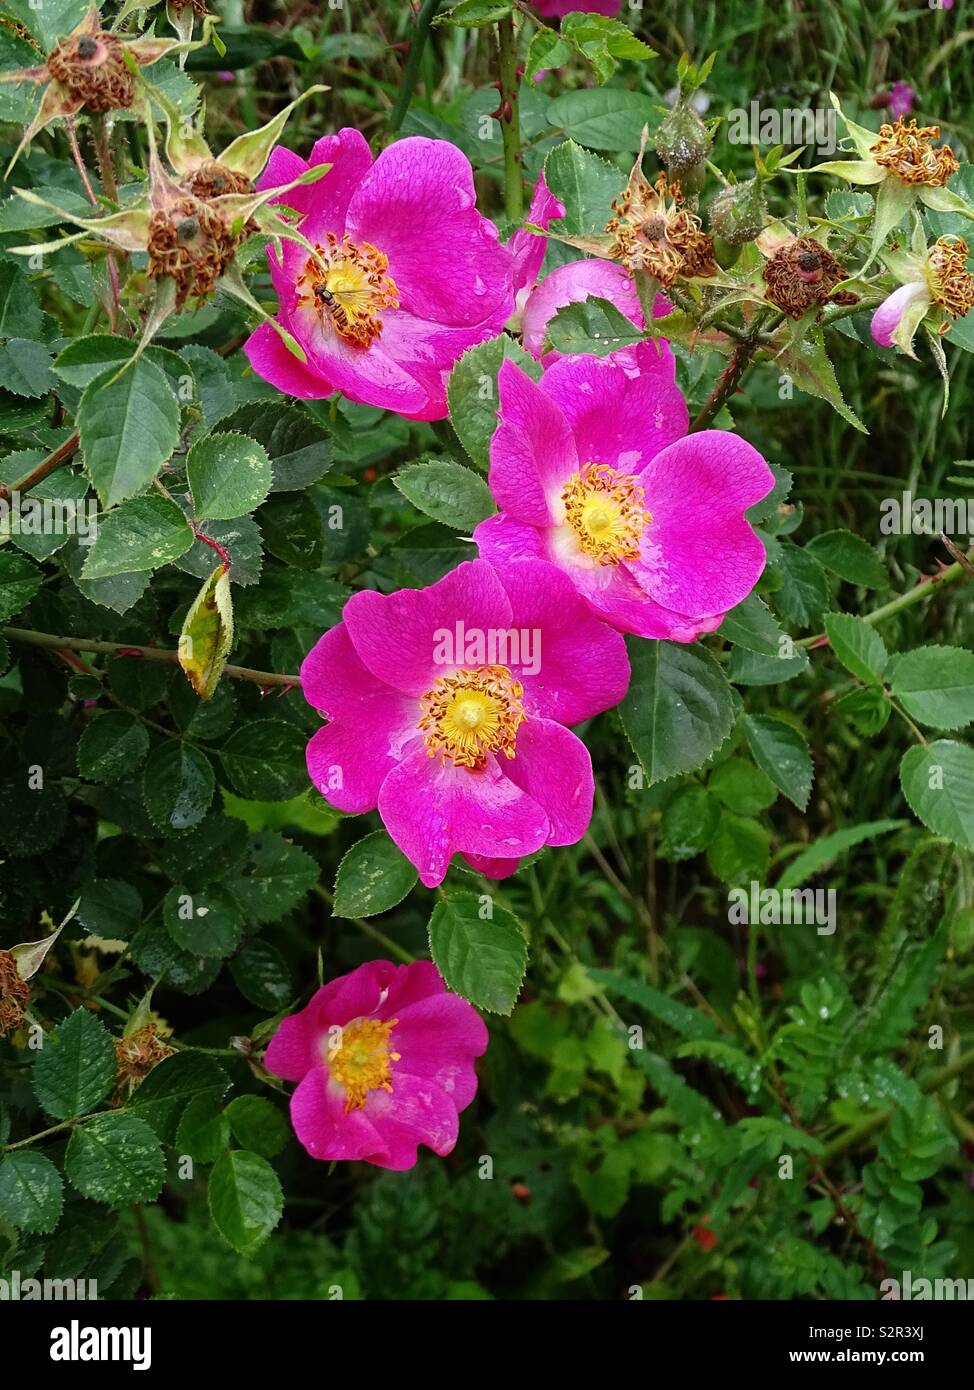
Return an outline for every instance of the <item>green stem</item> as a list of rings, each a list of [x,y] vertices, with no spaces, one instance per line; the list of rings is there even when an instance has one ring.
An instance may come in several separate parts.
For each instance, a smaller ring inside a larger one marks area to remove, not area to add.
[[[398,96],[389,114],[387,125],[389,132],[399,132],[407,112],[419,78],[424,51],[428,38],[430,26],[439,7],[440,0],[424,0],[416,21]]]
[[[18,1141],[3,1146],[3,1151],[7,1152],[28,1146],[75,1125],[76,1119],[70,1119],[59,1123],[45,1130]]]
[[[51,650],[83,651],[109,655],[126,655],[134,658],[178,664],[178,651],[84,638],[65,637],[13,627],[1,627],[0,634],[14,641]],[[224,674],[234,678],[247,680],[260,685],[278,687],[300,685],[300,676],[262,671],[228,664],[224,669]]]
[[[913,587],[881,607],[863,615],[863,621],[872,625],[880,622],[918,603],[935,590],[955,582],[966,574],[966,565],[959,561],[942,569],[939,574],[925,578]],[[821,633],[814,636],[801,639],[794,644],[797,647],[812,648],[830,645],[826,634]],[[974,548],[967,555],[968,562],[974,558]]]
[[[413,963],[417,958],[406,950],[367,920],[359,918],[348,918],[350,922],[384,949],[396,958],[405,963]],[[334,903],[334,896],[320,884],[314,889],[318,896],[332,909]]]
[[[709,398],[690,427],[690,432],[695,432],[707,428],[728,400],[734,395],[743,376],[750,364],[759,341],[756,335],[756,325],[752,335],[746,340],[737,344],[727,367],[715,386]]]
[[[504,157],[505,181],[505,213],[510,222],[521,222],[524,213],[523,192],[523,168],[519,116],[519,77],[517,36],[513,15],[508,15],[498,23],[500,120]]]
[[[12,493],[24,494],[31,488],[69,459],[78,448],[80,442],[78,433],[74,433],[22,479],[9,487],[0,484],[0,498],[9,498]]]

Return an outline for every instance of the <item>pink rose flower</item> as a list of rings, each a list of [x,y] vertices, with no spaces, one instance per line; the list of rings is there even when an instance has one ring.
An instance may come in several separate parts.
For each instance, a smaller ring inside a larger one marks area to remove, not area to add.
[[[687,436],[688,409],[673,380],[672,364],[654,342],[645,342],[625,355],[563,357],[536,384],[510,360],[499,374],[500,424],[492,439],[489,483],[502,512],[481,523],[473,533],[482,557],[512,575],[526,559],[545,559],[560,567],[599,616],[618,629],[646,637],[687,642],[718,627],[725,613],[748,595],[765,567],[765,550],[743,513],[769,493],[775,480],[767,464],[752,446],[728,431],[707,430]]]
[[[418,1144],[425,1144],[441,1157],[451,1152],[458,1138],[458,1113],[472,1102],[478,1085],[473,1060],[485,1052],[489,1034],[480,1016],[467,1001],[449,992],[434,964],[424,961],[398,966],[382,960],[367,963],[319,988],[305,1008],[283,1020],[265,1052],[265,1067],[274,1075],[298,1083],[289,1103],[295,1133],[311,1157],[322,1160],[357,1160],[400,1171],[416,1165]]]
[[[495,225],[476,210],[472,169],[465,155],[450,143],[418,137],[404,139],[383,151],[374,162],[366,140],[357,130],[347,128],[316,142],[308,162],[283,147],[276,147],[258,183],[259,189],[286,183],[311,166],[329,163],[332,169],[317,183],[289,191],[283,201],[303,214],[298,227],[328,267],[327,274],[300,244],[283,242],[283,261],[268,247],[269,266],[280,304],[278,320],[307,354],[306,364],[295,356],[268,322],[249,337],[244,349],[256,373],[288,394],[315,400],[339,391],[353,401],[389,409],[411,419],[434,420],[447,416],[446,379],[462,352],[500,332],[513,309],[512,254],[499,242]]]
[[[306,700],[332,720],[309,740],[307,758],[310,780],[337,809],[356,814],[377,809],[387,830],[428,888],[441,884],[455,851],[479,868],[482,860],[516,860],[544,846],[577,843],[589,825],[593,796],[591,760],[584,744],[567,728],[617,704],[627,691],[629,666],[622,638],[598,621],[564,574],[545,562],[524,562],[500,574],[480,559],[463,563],[431,587],[385,595],[366,590],[354,594],[345,605],[342,622],[323,635],[302,664],[301,679]]]
[[[533,0],[534,7],[542,18],[560,18],[574,12],[593,13],[615,18],[620,12],[622,0]]]
[[[585,259],[560,266],[544,278],[529,295],[522,312],[522,342],[526,350],[548,367],[563,354],[553,350],[542,352],[549,322],[561,307],[593,297],[607,299],[639,328],[644,328],[644,319],[634,282],[624,269],[614,263],[598,259]],[[661,294],[654,299],[654,319],[669,313],[672,306]],[[661,341],[660,347],[675,374],[675,363],[668,345]],[[628,347],[619,352],[629,352]]]
[[[536,283],[547,250],[547,238],[522,228],[513,234],[508,243],[513,259],[513,285],[516,298],[516,307],[519,312]],[[542,171],[538,178],[525,221],[546,231],[551,221],[565,216],[566,208],[549,190]]]

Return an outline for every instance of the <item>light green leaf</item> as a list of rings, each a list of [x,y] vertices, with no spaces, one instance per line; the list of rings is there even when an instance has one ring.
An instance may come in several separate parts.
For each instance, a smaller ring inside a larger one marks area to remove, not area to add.
[[[703,647],[665,641],[651,642],[629,638],[628,644],[632,671],[631,687],[619,710],[627,736],[651,783],[659,782],[704,765],[728,737],[734,722],[734,698],[721,667]]]
[[[172,453],[179,440],[180,412],[178,402],[162,370],[143,356],[120,374],[113,367],[87,385],[78,408],[77,421],[87,472],[104,506],[111,506],[143,491]]]
[[[905,753],[900,766],[900,781],[906,800],[919,819],[931,830],[967,850],[974,850],[974,748],[953,740],[939,740],[927,746],[913,746]]]
[[[216,1227],[231,1246],[241,1255],[252,1256],[265,1241],[279,1221],[283,1210],[284,1198],[277,1176],[268,1162],[258,1154],[243,1150],[235,1150],[223,1154],[212,1170],[208,1188],[209,1209]]]
[[[153,493],[126,501],[99,520],[97,538],[90,550],[82,571],[82,580],[94,580],[159,568],[179,558],[193,543],[193,531],[180,508],[166,497]]]
[[[349,850],[340,863],[336,878],[333,908],[334,915],[341,917],[368,917],[392,908],[404,898],[416,883],[418,876],[416,870],[384,831],[377,831],[361,840]]]
[[[272,478],[271,462],[265,449],[254,440],[239,434],[221,432],[202,439],[192,446],[187,457],[187,474],[194,501],[195,513],[198,519],[231,520],[251,512],[265,500],[271,488]]]
[[[913,650],[897,657],[891,673],[891,687],[895,696],[908,714],[922,724],[945,730],[959,729],[974,720],[974,652],[961,648],[934,645]]]
[[[463,465],[451,460],[441,459],[424,461],[404,466],[393,477],[394,484],[413,505],[434,519],[459,530],[469,532],[481,521],[496,512],[496,505],[485,481]]]
[[[826,635],[837,658],[848,671],[868,685],[881,685],[889,659],[885,644],[874,626],[853,615],[838,613],[829,613],[825,620]]]
[[[512,913],[471,893],[455,893],[437,904],[429,921],[429,939],[432,958],[449,987],[472,1003],[490,1012],[510,1015],[519,994],[527,963],[527,945],[522,928]]]

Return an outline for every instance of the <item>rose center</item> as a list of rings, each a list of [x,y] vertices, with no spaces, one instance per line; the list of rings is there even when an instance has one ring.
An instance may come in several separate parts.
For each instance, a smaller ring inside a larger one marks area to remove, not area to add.
[[[371,1090],[380,1089],[391,1092],[393,1088],[391,1063],[400,1060],[400,1054],[390,1049],[390,1034],[398,1019],[383,1022],[375,1019],[360,1018],[344,1026],[337,1046],[329,1053],[328,1064],[330,1077],[343,1087],[346,1093],[345,1112],[363,1107]]]
[[[309,258],[297,282],[299,303],[311,306],[323,324],[327,324],[350,346],[367,348],[380,337],[383,329],[381,310],[400,307],[399,289],[388,272],[388,258],[368,242],[356,243],[346,234],[339,239],[334,233],[327,233],[326,244],[318,244],[315,249],[320,260]]]
[[[431,757],[437,756],[473,770],[482,770],[491,754],[502,754],[509,759],[514,759],[517,729],[525,717],[522,704],[523,687],[505,666],[486,666],[475,669],[461,669],[450,676],[441,678],[420,700],[422,716],[417,727],[425,731],[425,744]]]
[[[638,557],[642,533],[653,517],[644,504],[644,493],[634,476],[622,474],[605,464],[589,464],[569,479],[561,494],[565,509],[565,520],[574,533],[581,551],[599,564],[607,566]]]

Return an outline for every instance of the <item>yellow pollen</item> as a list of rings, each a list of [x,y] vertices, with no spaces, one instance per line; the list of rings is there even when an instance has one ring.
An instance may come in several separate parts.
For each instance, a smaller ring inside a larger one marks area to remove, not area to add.
[[[899,117],[894,124],[885,123],[880,126],[877,140],[869,149],[876,163],[888,169],[906,184],[943,187],[960,166],[949,145],[934,146],[932,142],[940,138],[940,126],[919,127],[915,118],[908,125],[903,117]]]
[[[297,281],[298,302],[313,307],[322,323],[327,323],[351,346],[367,348],[381,336],[383,325],[380,310],[400,307],[399,289],[388,272],[388,257],[368,243],[355,244],[346,233],[341,239],[329,231],[325,245],[318,244],[315,249],[323,265],[310,257]]]
[[[927,258],[926,277],[932,299],[945,310],[952,320],[963,317],[974,307],[974,277],[966,268],[969,251],[967,243],[961,238],[949,236],[939,238],[930,249]],[[939,330],[943,333],[948,331],[951,325],[946,320]]]
[[[510,670],[503,666],[486,666],[475,669],[460,669],[450,676],[441,678],[421,699],[422,716],[417,727],[425,731],[425,744],[431,758],[436,756],[472,770],[482,770],[491,754],[501,753],[509,759],[514,759],[517,728],[525,717],[522,706],[523,686],[512,678]]]
[[[391,1063],[400,1060],[400,1054],[390,1049],[390,1034],[398,1019],[383,1022],[375,1019],[359,1018],[343,1027],[338,1045],[328,1056],[329,1076],[339,1083],[346,1092],[345,1112],[363,1108],[370,1090],[381,1089],[391,1093],[393,1089]]]
[[[569,479],[561,494],[565,507],[567,523],[575,533],[581,551],[602,566],[609,566],[638,556],[642,532],[652,520],[652,515],[644,504],[644,493],[634,476],[621,474],[605,464],[589,464]]]

